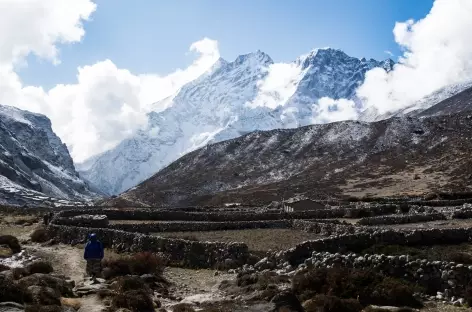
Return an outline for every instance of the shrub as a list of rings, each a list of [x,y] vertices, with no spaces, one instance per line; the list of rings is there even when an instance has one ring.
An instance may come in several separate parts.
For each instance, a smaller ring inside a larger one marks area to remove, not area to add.
[[[11,268],[13,278],[16,280],[20,279],[28,275],[28,273],[25,268],[13,268],[12,270]]]
[[[195,312],[194,308],[189,304],[185,303],[180,303],[173,306],[173,312]]]
[[[116,286],[118,291],[123,292],[134,290],[143,290],[148,292],[150,291],[148,287],[143,280],[138,277],[132,276],[123,276],[125,277],[121,277],[117,278],[117,286]]]
[[[42,243],[47,241],[50,239],[49,234],[46,228],[42,227],[40,227],[33,231],[33,232],[30,236],[32,242]]]
[[[365,300],[365,304],[390,305],[402,306],[417,307],[422,307],[422,304],[413,296],[414,290],[412,286],[401,280],[396,279],[387,277],[375,287],[374,291],[369,295],[366,296]]]
[[[11,269],[7,266],[2,264],[0,264],[0,272],[6,271]]]
[[[341,299],[334,296],[318,295],[304,303],[305,312],[358,312],[362,310],[362,306],[357,300],[353,299]]]
[[[466,287],[465,292],[464,298],[469,306],[470,308],[472,305],[472,285],[470,285]]]
[[[29,275],[30,274],[41,273],[48,274],[53,272],[54,271],[52,266],[49,262],[40,260],[32,263],[27,266],[26,269]]]
[[[107,259],[102,262],[103,268],[104,277],[108,279],[119,276],[132,275],[136,275],[151,274],[160,275],[163,273],[165,262],[165,260],[157,255],[149,252],[142,252],[132,256],[128,256],[122,257],[115,259]]]
[[[15,302],[20,304],[24,303],[27,298],[26,292],[24,288],[19,285],[13,280],[3,275],[0,275],[0,300],[3,302]]]
[[[9,235],[2,235],[4,236],[0,236],[0,245],[7,245],[11,249],[13,253],[19,253],[21,250],[21,245],[20,245],[18,240],[15,236]]]
[[[410,205],[406,203],[403,203],[399,205],[400,211],[403,213],[408,213],[410,210]]]
[[[62,306],[56,305],[42,305],[44,306],[38,305],[27,305],[25,308],[25,312],[63,312],[65,311]]]
[[[308,300],[318,294],[322,294],[339,297],[341,299],[358,298],[359,302],[364,306],[371,304],[386,305],[401,305],[415,307],[422,307],[421,303],[412,294],[418,290],[404,281],[387,277],[373,271],[365,270],[341,268],[332,268],[330,269],[317,269],[305,270],[296,275],[293,280],[293,291],[303,300]]]
[[[112,302],[112,306],[115,310],[122,308],[128,309],[134,312],[144,312],[155,311],[152,300],[148,292],[141,289],[139,290],[132,290],[121,293],[113,297]]]

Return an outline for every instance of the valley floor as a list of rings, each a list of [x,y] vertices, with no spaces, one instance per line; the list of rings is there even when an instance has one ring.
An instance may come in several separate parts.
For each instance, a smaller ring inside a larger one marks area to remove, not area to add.
[[[212,270],[196,270],[167,267],[164,272],[164,277],[172,283],[173,294],[174,300],[160,299],[163,306],[171,309],[177,303],[192,303],[198,306],[210,302],[218,304],[220,311],[248,312],[267,311],[271,306],[267,303],[252,303],[246,306],[232,303],[230,299],[219,291],[218,287],[223,280],[235,280],[236,275]],[[56,272],[71,278],[77,283],[84,281],[85,264],[82,246],[57,245],[51,246],[44,246],[28,242],[29,235],[38,225],[37,220],[32,220],[34,224],[18,225],[14,223],[25,216],[3,216],[0,225],[0,235],[14,235],[23,241],[22,247],[29,253],[51,262]],[[198,232],[188,232],[164,233],[165,236],[182,237],[193,235],[200,240],[237,241],[245,241],[253,250],[286,249],[301,241],[316,238],[316,235],[287,229],[262,229],[257,230]],[[81,307],[78,312],[101,312],[105,307],[102,301],[95,295],[89,295],[81,298]],[[433,312],[451,312],[468,311],[464,308],[456,307],[438,302],[426,302],[422,311]],[[472,264],[472,245],[464,244],[449,248],[442,246],[437,253],[461,252],[470,257]],[[406,250],[397,250],[393,247],[378,246],[376,251],[388,254],[404,253]],[[417,251],[410,248],[409,253],[427,254],[436,255],[430,251],[419,248]],[[112,258],[118,255],[108,249],[105,256]]]

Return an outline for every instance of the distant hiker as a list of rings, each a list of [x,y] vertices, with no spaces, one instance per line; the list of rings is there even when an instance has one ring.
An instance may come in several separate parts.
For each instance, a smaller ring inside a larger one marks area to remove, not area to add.
[[[43,222],[45,226],[46,224],[46,227],[49,223],[50,219],[50,215],[51,214],[47,213],[43,216]]]
[[[98,240],[96,235],[97,234],[93,233],[89,235],[89,240],[85,247],[84,254],[84,258],[87,262],[86,267],[86,271],[87,275],[92,277],[93,281],[100,275],[101,271],[101,261],[104,256],[104,251],[102,243]]]

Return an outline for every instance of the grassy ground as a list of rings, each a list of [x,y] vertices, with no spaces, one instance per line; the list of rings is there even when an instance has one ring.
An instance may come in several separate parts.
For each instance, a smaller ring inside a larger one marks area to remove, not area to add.
[[[34,216],[7,215],[0,215],[0,235],[12,235],[16,237],[21,240],[27,239],[29,235],[38,225],[38,218]]]
[[[167,237],[180,238],[191,238],[196,240],[207,241],[234,242],[242,242],[247,244],[250,250],[258,251],[277,250],[284,250],[292,247],[304,241],[320,238],[322,236],[312,233],[308,233],[301,231],[289,229],[248,229],[244,230],[219,231],[191,232],[171,232],[155,233],[155,235]]]

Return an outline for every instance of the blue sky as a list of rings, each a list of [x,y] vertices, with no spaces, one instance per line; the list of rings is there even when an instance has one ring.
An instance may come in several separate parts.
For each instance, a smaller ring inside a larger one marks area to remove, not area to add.
[[[18,71],[25,85],[35,85],[49,88],[59,83],[72,83],[76,81],[77,67],[92,64],[109,58],[120,68],[126,68],[135,74],[148,73],[166,74],[178,68],[185,68],[195,57],[187,51],[191,43],[206,37],[219,41],[220,56],[231,61],[238,55],[259,49],[267,53],[276,61],[290,61],[314,48],[327,46],[343,49],[346,53],[358,57],[386,58],[385,49],[400,54],[392,33],[395,22],[423,18],[430,10],[433,0],[331,0],[327,1],[317,0],[284,1],[280,0],[247,0],[227,1],[205,0],[142,0],[133,2],[122,0],[97,0],[98,6],[90,21],[85,23],[85,36],[80,43],[59,46],[61,65],[55,65],[30,55],[27,66]]]

